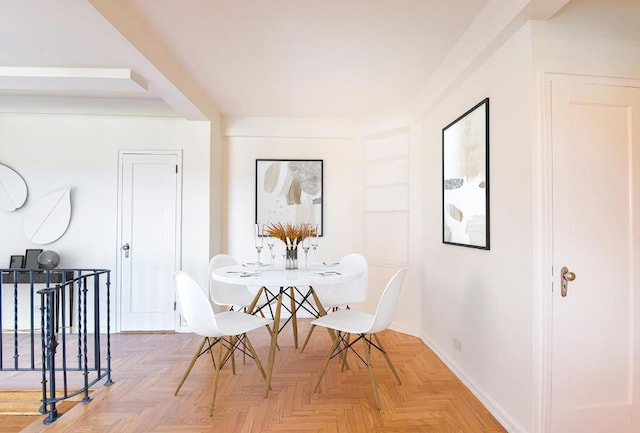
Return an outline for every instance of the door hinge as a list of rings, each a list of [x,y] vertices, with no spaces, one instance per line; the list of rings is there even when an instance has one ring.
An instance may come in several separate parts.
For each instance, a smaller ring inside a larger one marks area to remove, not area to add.
[[[179,171],[178,170],[178,164],[176,164],[175,169],[176,175]]]
[[[173,309],[175,312],[177,309],[177,304],[174,300]]]

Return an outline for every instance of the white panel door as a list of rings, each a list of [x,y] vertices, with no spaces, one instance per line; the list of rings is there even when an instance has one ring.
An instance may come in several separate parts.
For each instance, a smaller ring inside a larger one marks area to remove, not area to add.
[[[640,433],[640,207],[640,88],[560,82],[552,82],[553,212],[553,260],[552,391],[551,432],[556,433]],[[568,282],[566,297],[561,294],[561,270],[565,266],[576,280]]]
[[[120,280],[121,308],[120,315],[121,331],[147,331],[176,330],[175,293],[172,280],[172,273],[179,268],[179,210],[180,178],[178,174],[179,160],[179,153],[121,153],[120,159],[121,175],[119,241]]]

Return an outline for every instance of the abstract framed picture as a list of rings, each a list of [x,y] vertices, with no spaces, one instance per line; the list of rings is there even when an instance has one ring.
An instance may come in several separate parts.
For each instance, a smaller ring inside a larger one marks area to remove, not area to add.
[[[323,160],[315,159],[311,160],[293,159],[256,159],[256,201],[255,224],[268,224],[277,222],[298,224],[305,223],[317,225],[319,236],[323,236],[324,231],[323,222]]]
[[[490,250],[489,187],[489,99],[486,98],[445,127],[442,131],[443,215],[443,243],[487,250]]]
[[[12,269],[18,269],[23,268],[24,264],[24,256],[20,255],[11,255],[10,258],[10,263],[9,268]]]
[[[25,249],[25,255],[24,268],[31,269],[38,269],[39,265],[37,259],[40,254],[44,250],[40,249]]]

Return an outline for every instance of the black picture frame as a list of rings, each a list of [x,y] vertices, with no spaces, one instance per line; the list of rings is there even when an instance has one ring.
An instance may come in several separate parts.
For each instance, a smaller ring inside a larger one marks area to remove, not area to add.
[[[10,263],[9,268],[12,269],[19,269],[23,268],[24,264],[24,256],[20,255],[11,255],[10,258]]]
[[[489,161],[489,98],[485,98],[448,125],[442,130],[442,243],[486,250],[490,250]]]
[[[324,232],[323,215],[323,159],[256,159],[255,212],[255,223],[267,225],[271,223],[309,223],[318,226],[318,236],[323,236]]]
[[[39,265],[37,259],[39,255],[44,250],[40,249],[27,249],[25,252],[25,257],[24,268],[29,269],[38,269]]]

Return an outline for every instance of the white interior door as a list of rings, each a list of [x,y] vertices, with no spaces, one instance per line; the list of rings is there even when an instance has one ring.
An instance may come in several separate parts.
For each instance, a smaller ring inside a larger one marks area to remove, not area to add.
[[[172,280],[172,273],[179,268],[180,258],[179,237],[180,195],[181,188],[178,170],[180,163],[180,153],[135,153],[121,152],[120,157],[120,186],[119,257],[121,306],[120,315],[121,331],[145,331],[176,330],[175,293]]]
[[[556,433],[639,433],[640,426],[640,245],[640,89],[632,87],[596,85],[552,81],[553,213],[553,261],[552,390],[551,431]],[[575,281],[568,282],[566,298],[561,293],[561,267],[575,274]]]

